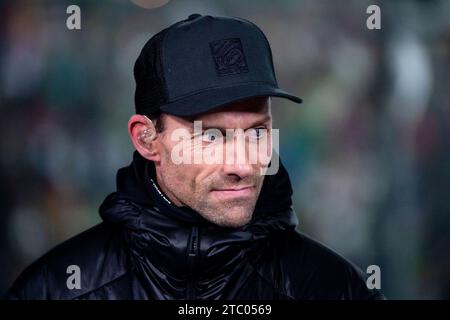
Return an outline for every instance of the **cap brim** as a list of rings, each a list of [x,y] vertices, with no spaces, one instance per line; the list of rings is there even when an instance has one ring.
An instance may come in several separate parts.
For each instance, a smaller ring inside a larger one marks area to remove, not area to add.
[[[177,116],[194,116],[214,109],[224,105],[254,97],[267,96],[285,98],[297,103],[302,103],[302,99],[279,88],[268,85],[254,84],[242,84],[236,86],[210,89],[181,98],[160,107],[163,112]]]

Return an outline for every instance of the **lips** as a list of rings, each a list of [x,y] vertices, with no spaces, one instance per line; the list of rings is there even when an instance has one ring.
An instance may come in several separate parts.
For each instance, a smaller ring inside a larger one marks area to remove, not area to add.
[[[214,195],[221,198],[227,198],[246,197],[251,197],[254,191],[254,186],[247,186],[245,187],[228,188],[220,189],[214,189],[210,192]]]

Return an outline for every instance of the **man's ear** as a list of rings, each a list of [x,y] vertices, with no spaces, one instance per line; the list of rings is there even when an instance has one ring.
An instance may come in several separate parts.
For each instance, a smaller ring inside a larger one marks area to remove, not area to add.
[[[143,157],[149,160],[154,161],[160,161],[160,155],[157,141],[158,135],[155,127],[152,121],[143,115],[136,114],[132,115],[128,122],[128,132],[135,148]]]

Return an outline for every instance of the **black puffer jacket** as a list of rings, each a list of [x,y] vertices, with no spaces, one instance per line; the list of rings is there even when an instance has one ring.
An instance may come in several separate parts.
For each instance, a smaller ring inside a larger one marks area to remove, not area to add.
[[[384,297],[377,291],[366,288],[365,275],[350,263],[329,249],[295,231],[297,220],[291,201],[292,190],[287,172],[282,166],[276,175],[266,177],[252,220],[248,225],[238,229],[222,228],[209,223],[192,210],[175,206],[169,203],[153,182],[155,173],[153,163],[145,160],[136,151],[132,165],[119,170],[117,176],[117,192],[110,194],[99,208],[103,222],[65,242],[50,251],[25,270],[6,295],[7,299],[378,299]],[[81,289],[68,289],[67,280],[69,276],[66,269],[72,264],[80,267]]]

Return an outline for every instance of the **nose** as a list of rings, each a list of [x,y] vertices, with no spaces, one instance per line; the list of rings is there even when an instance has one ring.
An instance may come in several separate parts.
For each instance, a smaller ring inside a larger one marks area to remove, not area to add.
[[[247,148],[248,146],[245,142],[245,140],[234,139],[230,141],[227,141],[227,145],[224,150],[225,156],[223,167],[223,171],[225,175],[239,177],[240,179],[244,179],[254,175],[255,166],[250,163],[249,156]]]
[[[225,175],[230,176],[234,176],[239,178],[238,180],[244,179],[252,176],[253,175],[253,171],[254,169],[252,165],[247,163],[245,164],[236,164],[238,163],[226,164],[226,162],[223,166],[223,171]]]

